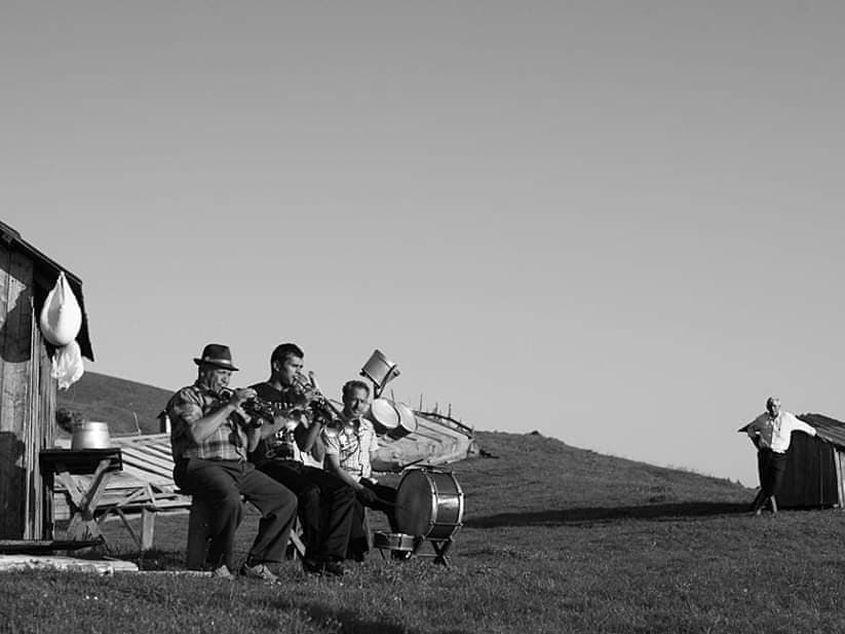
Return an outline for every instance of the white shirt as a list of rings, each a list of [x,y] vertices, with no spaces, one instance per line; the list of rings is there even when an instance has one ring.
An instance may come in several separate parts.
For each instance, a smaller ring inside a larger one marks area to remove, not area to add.
[[[792,431],[801,431],[812,436],[816,436],[816,430],[806,423],[800,420],[791,413],[781,410],[778,416],[773,420],[768,413],[760,414],[747,428],[747,434],[753,439],[758,436],[761,448],[768,448],[777,453],[785,453],[789,448]]]
[[[359,418],[346,421],[338,421],[337,426],[327,427],[323,430],[323,438],[326,455],[337,455],[340,467],[357,479],[364,478],[371,478],[372,470],[370,459],[370,454],[376,451],[379,446],[373,425],[365,419]]]

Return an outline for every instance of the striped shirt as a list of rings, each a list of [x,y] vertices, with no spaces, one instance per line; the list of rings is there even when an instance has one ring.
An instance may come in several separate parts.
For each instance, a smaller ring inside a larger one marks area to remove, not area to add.
[[[362,418],[346,421],[338,421],[331,427],[324,428],[323,435],[326,455],[337,455],[341,468],[357,479],[370,477],[372,472],[370,454],[378,449],[378,441],[372,423]]]
[[[225,406],[227,402],[220,399],[215,393],[200,385],[195,384],[181,389],[172,396],[166,407],[166,411],[171,420],[171,446],[174,460],[193,458],[216,460],[231,460],[242,461],[246,460],[247,437],[241,427],[230,417],[223,423],[207,438],[199,443],[193,441],[190,430],[197,421]]]

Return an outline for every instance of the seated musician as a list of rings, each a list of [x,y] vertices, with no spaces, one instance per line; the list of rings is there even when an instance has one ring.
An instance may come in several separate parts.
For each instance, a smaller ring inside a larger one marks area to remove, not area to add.
[[[322,460],[322,442],[319,434],[332,413],[311,406],[301,378],[304,354],[301,348],[292,343],[284,343],[274,349],[270,358],[271,375],[267,381],[251,386],[263,401],[279,404],[285,413],[274,417],[274,423],[262,428],[262,437],[250,458],[259,469],[295,493],[298,499],[300,519],[302,523],[305,548],[303,567],[306,572],[323,573],[339,576],[345,573],[341,561],[345,557],[353,515],[354,492],[346,483],[320,468]]]
[[[233,365],[230,348],[219,344],[209,344],[194,361],[198,367],[198,377],[193,385],[182,388],[171,397],[165,409],[172,422],[171,440],[174,463],[174,482],[186,492],[204,498],[215,511],[210,526],[211,545],[210,555],[215,576],[232,579],[234,567],[234,538],[242,513],[241,495],[256,506],[262,514],[258,532],[240,572],[244,576],[272,582],[278,579],[267,565],[282,561],[296,511],[296,498],[294,494],[247,462],[247,452],[258,443],[259,430],[247,424],[250,417],[243,409],[244,403],[256,395],[253,389],[227,390],[233,372],[239,369]]]
[[[378,448],[378,441],[372,424],[363,417],[369,407],[370,388],[367,383],[359,380],[351,380],[344,385],[342,392],[343,407],[340,418],[324,430],[323,437],[325,448],[325,469],[348,483],[355,491],[358,502],[349,541],[349,556],[360,561],[367,550],[367,538],[363,530],[363,505],[384,512],[387,517],[393,534],[398,532],[395,516],[396,489],[380,484],[373,478],[370,457]]]

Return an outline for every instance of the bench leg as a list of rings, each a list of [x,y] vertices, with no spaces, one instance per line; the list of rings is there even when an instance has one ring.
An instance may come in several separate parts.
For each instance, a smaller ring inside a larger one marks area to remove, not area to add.
[[[145,508],[142,511],[141,540],[140,548],[142,552],[152,549],[154,542],[155,520],[155,511]]]
[[[298,517],[296,517],[289,536],[289,542],[286,549],[286,559],[290,560],[301,559],[305,559],[305,546],[302,537],[303,531],[301,522]]]

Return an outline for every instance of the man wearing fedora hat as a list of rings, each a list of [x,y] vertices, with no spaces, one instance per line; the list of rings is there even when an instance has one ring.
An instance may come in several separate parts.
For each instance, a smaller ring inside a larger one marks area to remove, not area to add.
[[[171,443],[175,463],[174,482],[186,492],[201,497],[214,511],[209,527],[211,539],[210,556],[215,575],[231,579],[234,568],[234,537],[242,515],[241,495],[256,506],[262,514],[258,532],[240,572],[244,576],[271,581],[278,579],[266,564],[281,562],[296,511],[296,497],[288,489],[254,468],[247,460],[247,453],[256,447],[259,437],[259,428],[243,424],[251,418],[243,409],[244,403],[257,395],[253,389],[227,389],[232,373],[239,369],[233,365],[230,349],[223,344],[208,344],[194,361],[199,368],[196,383],[176,391],[165,408],[171,420]]]

